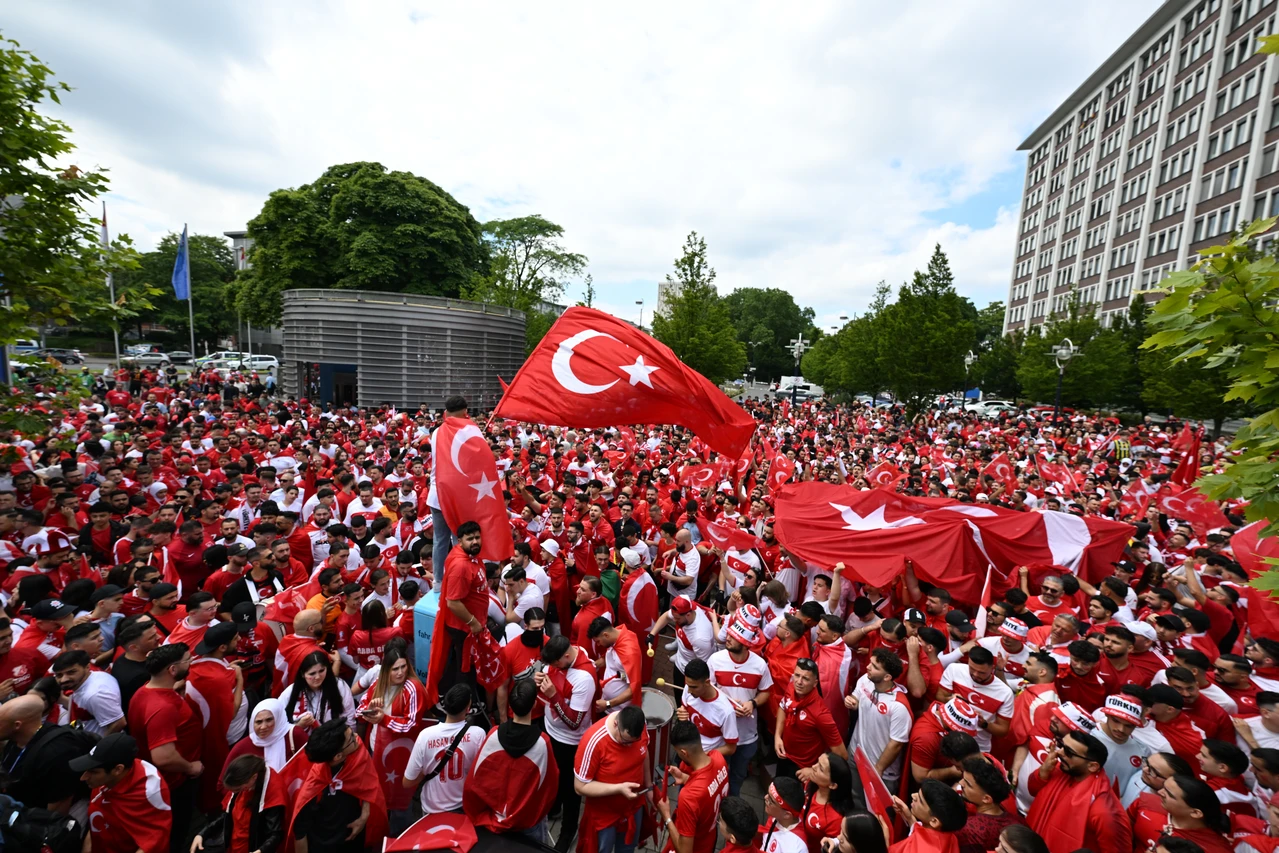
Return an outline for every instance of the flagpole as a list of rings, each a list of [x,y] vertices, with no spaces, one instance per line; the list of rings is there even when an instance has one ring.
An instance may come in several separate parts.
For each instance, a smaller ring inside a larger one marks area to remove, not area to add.
[[[188,242],[186,263],[184,273],[186,280],[188,296],[189,324],[190,336],[190,349],[192,357],[192,364],[197,355],[195,344],[193,304],[193,288],[191,283],[190,268],[190,251]],[[184,236],[187,231],[187,226],[184,222]]]
[[[114,356],[116,368],[120,363],[120,355],[118,321],[113,312],[112,321]],[[102,246],[104,250],[109,249],[109,238],[105,202],[103,200],[102,231]],[[113,274],[108,271],[106,280],[113,311],[115,307],[115,296],[113,280]]]

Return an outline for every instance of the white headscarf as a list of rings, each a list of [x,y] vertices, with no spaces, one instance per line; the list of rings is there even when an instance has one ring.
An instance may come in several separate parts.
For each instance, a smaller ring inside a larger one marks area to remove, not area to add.
[[[268,698],[260,701],[256,706],[250,719],[250,739],[253,744],[263,749],[263,756],[268,767],[273,771],[280,771],[288,760],[286,741],[291,725],[287,718],[283,701],[278,698]],[[273,730],[266,738],[259,737],[251,724],[262,711],[268,712],[273,716],[275,723]]]

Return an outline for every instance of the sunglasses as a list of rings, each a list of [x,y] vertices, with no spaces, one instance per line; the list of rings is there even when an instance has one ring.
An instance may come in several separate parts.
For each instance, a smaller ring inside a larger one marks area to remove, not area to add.
[[[796,668],[815,673],[818,673],[818,667],[815,661],[810,658],[801,658],[796,661]]]
[[[1071,759],[1084,758],[1085,756],[1076,752],[1062,742],[1061,747],[1061,751],[1064,756]]]

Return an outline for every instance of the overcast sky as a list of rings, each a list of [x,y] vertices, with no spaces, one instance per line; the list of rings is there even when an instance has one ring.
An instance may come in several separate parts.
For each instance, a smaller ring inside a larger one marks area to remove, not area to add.
[[[100,3],[42,1],[8,4],[3,33],[33,51],[75,89],[56,113],[72,124],[79,149],[68,162],[110,169],[109,220],[145,250],[185,222],[202,234],[243,228],[273,189],[310,182],[332,164],[368,159],[427,177],[449,191],[480,220],[538,213],[565,227],[567,246],[588,255],[601,306],[634,320],[640,298],[651,313],[657,287],[691,229],[705,236],[722,292],[741,286],[782,287],[816,310],[823,326],[863,309],[881,278],[897,285],[925,263],[936,241],[950,254],[959,290],[980,306],[1006,296],[1025,155],[1015,150],[1024,138],[1159,5],[1159,0],[932,0],[799,2],[588,3],[236,2],[181,4],[122,0]]]

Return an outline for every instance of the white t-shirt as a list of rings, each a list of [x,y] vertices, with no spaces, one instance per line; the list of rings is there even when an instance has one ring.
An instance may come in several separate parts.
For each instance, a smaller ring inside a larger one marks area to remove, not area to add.
[[[1014,712],[1014,694],[1001,678],[993,678],[989,684],[977,685],[972,680],[969,667],[966,663],[954,663],[946,667],[941,677],[940,688],[950,692],[974,706],[980,717],[990,723],[997,718],[1012,719]],[[974,736],[983,752],[991,751],[991,734],[984,728],[979,728]]]
[[[683,553],[676,553],[675,558],[668,570],[674,577],[691,577],[695,580],[686,586],[679,586],[673,581],[667,581],[667,591],[672,596],[695,597],[697,589],[697,578],[700,572],[701,560],[701,553],[694,547],[690,547],[688,551]]]
[[[71,698],[74,708],[73,721],[79,721],[85,730],[94,734],[103,734],[106,727],[124,717],[118,681],[108,672],[91,671],[83,683],[72,693]]]
[[[1261,748],[1279,748],[1279,734],[1271,732],[1265,728],[1262,722],[1263,718],[1259,717],[1243,718],[1251,730],[1253,737]],[[1247,754],[1251,755],[1251,750],[1242,737],[1237,737],[1238,746]]]
[[[430,727],[419,733],[413,747],[405,772],[406,777],[419,779],[434,771],[463,725],[468,727],[449,763],[438,775],[422,786],[421,803],[426,815],[454,810],[461,807],[466,777],[479,752],[485,737],[484,730],[463,720],[455,723],[444,723]]]
[[[608,700],[613,700],[628,688],[627,674],[624,666],[616,652],[616,646],[608,648],[603,656],[604,664],[604,669],[601,681],[601,698]],[[634,703],[634,699],[639,698],[637,694],[642,685],[633,685],[632,690],[632,699],[620,704],[614,701],[611,708],[607,709],[607,713],[611,713]]]
[[[1118,791],[1124,792],[1134,775],[1140,775],[1143,760],[1152,753],[1151,749],[1145,744],[1130,736],[1127,741],[1121,744],[1108,734],[1102,727],[1103,720],[1098,720],[1098,729],[1091,733],[1107,747],[1108,756],[1104,769],[1114,782]],[[1099,708],[1093,719],[1102,713]]]
[[[514,605],[514,612],[522,619],[528,610],[534,608],[545,609],[544,595],[534,583],[530,582],[519,596]]]
[[[767,663],[757,653],[749,652],[745,661],[739,663],[734,660],[726,648],[715,653],[707,661],[711,672],[711,682],[723,693],[737,703],[748,703],[760,693],[772,690],[774,683]],[[737,717],[738,742],[743,745],[754,743],[758,738],[758,726],[757,713]]]
[[[552,708],[551,704],[539,693],[539,700],[544,706],[545,732],[554,740],[567,744],[577,744],[592,723],[590,712],[594,699],[594,680],[589,673],[571,666],[564,674],[573,690],[567,704],[572,712],[585,712],[579,728],[571,728]],[[578,655],[586,655],[585,650],[579,650]]]
[[[803,835],[789,829],[779,827],[771,833],[765,831],[763,853],[807,853],[808,847]],[[801,830],[802,826],[797,823],[794,830]]]
[[[856,681],[852,693],[859,701],[857,723],[852,733],[850,750],[859,745],[868,756],[879,757],[892,742],[904,744],[909,742],[913,720],[905,691],[895,684],[891,693],[878,693],[867,675],[863,675]],[[881,775],[891,791],[901,777],[904,748],[896,759]]]
[[[1002,637],[997,635],[978,639],[978,644],[992,652],[997,657],[1001,656],[1005,659],[1004,676],[1005,683],[1015,691],[1020,690],[1024,684],[1025,664],[1033,650],[1024,642],[1021,652],[1011,653],[1003,646]]]
[[[533,583],[542,594],[544,598],[550,595],[551,584],[549,576],[542,566],[530,561],[524,570],[527,579]]]
[[[683,638],[677,630],[674,666],[682,672],[689,662],[693,659],[709,660],[714,651],[714,630],[710,619],[702,609],[698,608],[695,612],[694,620],[689,625],[682,628]]]
[[[724,562],[729,570],[732,581],[730,592],[740,587],[745,580],[746,572],[751,568],[755,569],[757,577],[759,578],[762,567],[759,557],[755,552],[750,550],[744,552],[729,548],[724,555]]]
[[[694,696],[686,689],[683,693],[684,708],[688,711],[689,719],[697,728],[701,737],[703,749],[708,752],[724,745],[738,743],[739,737],[736,712],[732,703],[722,691],[717,691],[716,699],[706,702]]]

